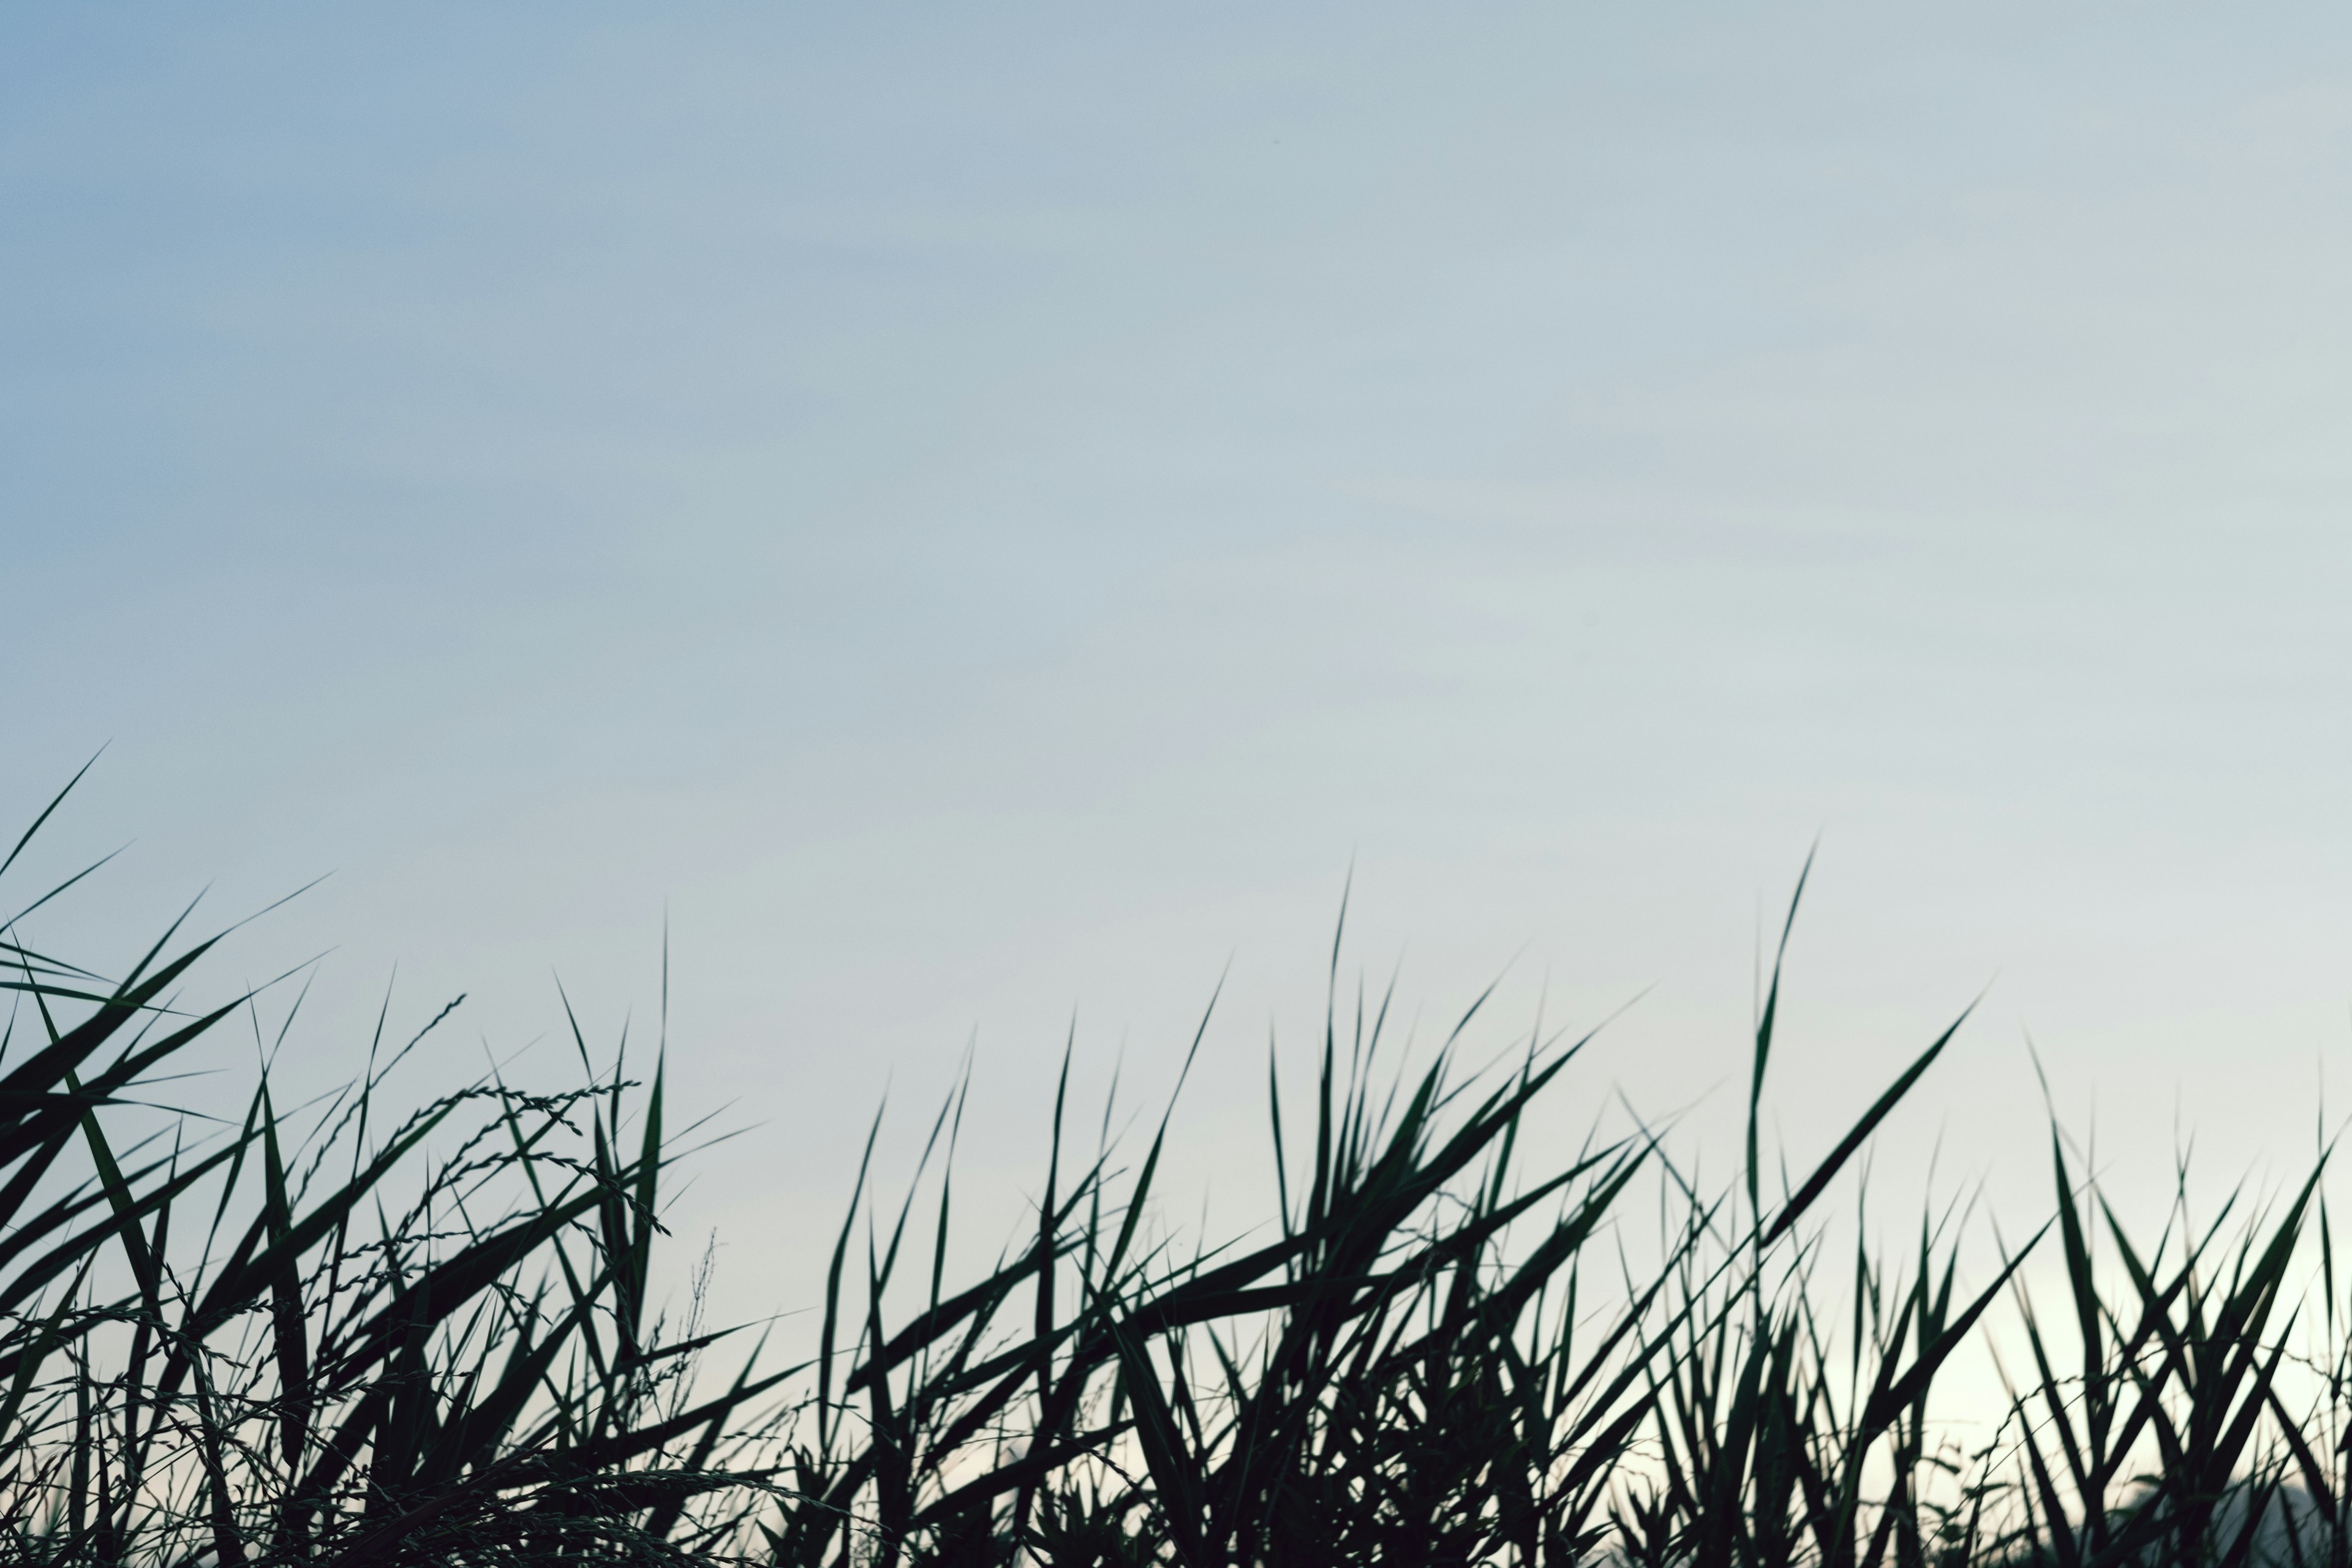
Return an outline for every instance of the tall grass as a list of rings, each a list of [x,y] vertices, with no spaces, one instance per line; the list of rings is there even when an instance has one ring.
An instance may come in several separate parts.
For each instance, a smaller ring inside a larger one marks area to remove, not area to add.
[[[1531,1107],[1570,1085],[1582,1040],[1537,1037],[1488,1071],[1463,1066],[1484,998],[1430,1058],[1408,1068],[1384,998],[1332,999],[1307,1103],[1287,1105],[1270,1063],[1266,1124],[1278,1188],[1267,1226],[1215,1246],[1153,1222],[1169,1120],[1139,1150],[1078,1149],[1064,1066],[1033,1220],[977,1278],[950,1271],[960,1089],[940,1110],[907,1200],[877,1206],[870,1141],[828,1258],[812,1360],[774,1365],[756,1334],[706,1330],[695,1294],[667,1317],[655,1285],[665,1179],[678,1151],[659,1051],[599,1058],[575,1026],[576,1082],[531,1091],[487,1075],[394,1119],[386,1085],[405,1047],[383,1024],[342,1093],[281,1110],[265,1070],[230,1125],[149,1110],[175,1060],[255,999],[184,1000],[209,942],[166,931],[108,977],[38,949],[20,916],[0,936],[16,1005],[0,1061],[0,1554],[19,1563],[1051,1564],[1627,1563],[1722,1567],[2342,1563],[2352,1346],[2319,1173],[2261,1214],[2250,1195],[2191,1226],[2186,1195],[2153,1238],[2136,1238],[2053,1138],[2049,1221],[1969,1278],[1956,1226],[1924,1220],[1916,1247],[1832,1263],[1831,1196],[1888,1113],[1927,1081],[1959,1024],[1933,1040],[1819,1162],[1784,1179],[1759,1141],[1780,1000],[1779,963],[1751,1044],[1748,1137],[1730,1188],[1703,1187],[1646,1127],[1591,1139],[1562,1159],[1525,1136]],[[1934,1396],[1990,1329],[2002,1353],[2007,1417],[1988,1429],[1940,1420]]]

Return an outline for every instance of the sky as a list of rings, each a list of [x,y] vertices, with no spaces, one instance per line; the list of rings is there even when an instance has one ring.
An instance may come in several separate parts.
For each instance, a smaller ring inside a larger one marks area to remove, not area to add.
[[[2044,1095],[2122,1192],[2163,1187],[2179,1139],[2220,1173],[2292,1174],[2352,1053],[2352,16],[2321,5],[948,7],[148,5],[16,9],[0,26],[0,571],[10,717],[0,807],[23,823],[93,753],[104,754],[13,881],[20,891],[129,845],[29,933],[96,966],[121,965],[194,896],[217,926],[328,879],[239,931],[215,962],[227,986],[324,957],[278,1071],[320,1085],[353,1072],[388,984],[398,1021],[468,994],[419,1071],[566,1070],[559,980],[597,1042],[655,1030],[667,931],[672,1095],[741,1135],[699,1157],[673,1228],[719,1237],[722,1299],[746,1312],[805,1306],[873,1110],[891,1098],[879,1167],[894,1184],[969,1049],[975,1083],[962,1159],[980,1225],[1018,1223],[1066,1045],[1080,1098],[1155,1115],[1213,992],[1219,1002],[1178,1114],[1179,1185],[1234,1226],[1263,1215],[1265,1055],[1307,1070],[1344,887],[1343,989],[1390,979],[1424,1046],[1499,975],[1465,1059],[1608,1022],[1560,1094],[1560,1140],[1628,1099],[1730,1173],[1759,953],[1816,841],[1769,1101],[1773,1135],[1801,1167],[1964,1007],[1976,1010],[1880,1156],[2025,1224],[2047,1201]]]

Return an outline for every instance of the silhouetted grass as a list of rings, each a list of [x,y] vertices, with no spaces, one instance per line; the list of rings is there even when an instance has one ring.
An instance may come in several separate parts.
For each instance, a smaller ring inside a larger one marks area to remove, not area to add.
[[[1109,1147],[1075,1153],[1058,1095],[1034,1224],[975,1279],[949,1277],[952,1156],[962,1091],[940,1109],[922,1160],[943,1173],[890,1213],[869,1204],[871,1139],[829,1262],[814,1361],[772,1367],[756,1340],[660,1318],[649,1285],[672,1131],[658,1053],[636,1082],[572,1030],[581,1078],[551,1094],[485,1077],[384,1126],[383,1035],[343,1094],[285,1114],[264,1075],[235,1127],[180,1116],[118,1148],[167,1066],[249,1000],[184,1011],[180,991],[210,944],[165,933],[112,980],[34,948],[20,919],[0,933],[17,1005],[0,1067],[0,1552],[18,1563],[1051,1564],[1630,1563],[1714,1567],[2341,1563],[2351,1363],[2318,1173],[2266,1216],[2235,1205],[2139,1245],[2052,1141],[2053,1217],[1987,1278],[1963,1281],[1958,1237],[1923,1221],[1916,1252],[1829,1266],[1821,1207],[1841,1173],[1953,1038],[1937,1037],[1802,1180],[1768,1179],[1757,1133],[1780,1002],[1779,965],[1755,1033],[1745,1159],[1731,1191],[1702,1189],[1643,1128],[1530,1164],[1527,1112],[1560,1086],[1582,1042],[1537,1039],[1499,1073],[1460,1068],[1461,1026],[1423,1068],[1395,1068],[1385,1001],[1332,1002],[1309,1104],[1286,1108],[1270,1068],[1268,1131],[1281,1190],[1265,1231],[1216,1247],[1149,1224],[1167,1120],[1129,1170]],[[1954,1355],[1998,1321],[2011,1346],[2009,1419],[1967,1445],[1929,1409]],[[2053,1248],[2059,1310],[2033,1301],[2019,1265]],[[1625,1241],[1662,1194],[1662,1241],[1642,1262]]]

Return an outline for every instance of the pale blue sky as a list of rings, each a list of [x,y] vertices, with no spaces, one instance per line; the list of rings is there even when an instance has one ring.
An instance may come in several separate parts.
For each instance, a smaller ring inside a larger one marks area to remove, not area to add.
[[[1982,1018],[1903,1133],[1971,1174],[2039,1144],[2026,1028],[2071,1116],[2097,1103],[2120,1163],[2168,1144],[2175,1099],[2228,1163],[2305,1138],[2316,1064],[2352,1048],[2352,16],[2324,6],[1036,7],[20,7],[0,25],[0,483],[13,718],[0,794],[20,817],[102,741],[113,742],[54,855],[139,843],[58,935],[120,947],[204,883],[225,918],[330,869],[328,885],[239,939],[238,975],[332,946],[305,1058],[330,1071],[395,959],[415,1010],[470,989],[462,1057],[551,1027],[553,966],[600,1028],[652,1005],[662,909],[672,911],[682,1088],[768,1130],[714,1159],[687,1220],[724,1226],[743,1298],[799,1292],[795,1249],[841,1199],[840,1161],[887,1078],[927,1103],[976,1027],[984,1115],[971,1157],[1011,1190],[1071,1015],[1091,1082],[1124,1047],[1150,1093],[1230,955],[1229,1006],[1189,1110],[1196,1174],[1263,1163],[1251,1123],[1268,1018],[1305,1047],[1332,910],[1353,857],[1364,960],[1443,1014],[1516,956],[1506,1022],[1591,1020],[1652,984],[1587,1076],[1666,1105],[1738,1073],[1759,900],[1777,905],[1816,830],[1825,844],[1780,1082],[1796,1159],[1990,979]]]

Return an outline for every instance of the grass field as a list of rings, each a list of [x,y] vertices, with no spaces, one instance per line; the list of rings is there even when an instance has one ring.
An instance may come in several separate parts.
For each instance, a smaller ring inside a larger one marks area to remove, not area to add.
[[[2276,1202],[2131,1235],[2052,1133],[2050,1209],[1993,1267],[1964,1279],[1959,1237],[1923,1222],[1916,1247],[1831,1255],[1829,1208],[1884,1116],[1918,1087],[1951,1036],[1934,1040],[1818,1165],[1787,1178],[1758,1147],[1780,981],[1776,968],[1755,1035],[1748,1136],[1727,1190],[1703,1188],[1641,1131],[1535,1163],[1518,1137],[1528,1108],[1571,1082],[1578,1041],[1538,1039],[1501,1071],[1466,1072],[1448,1048],[1406,1071],[1378,1000],[1334,1004],[1307,1103],[1267,1091],[1280,1214],[1240,1243],[1163,1233],[1147,1219],[1168,1123],[1134,1149],[1087,1148],[1076,1108],[1056,1101],[1034,1223],[974,1278],[948,1273],[959,1094],[931,1124],[922,1205],[877,1206],[872,1169],[845,1172],[814,1357],[794,1364],[698,1319],[695,1296],[667,1318],[650,1281],[676,1137],[658,1052],[600,1052],[575,1030],[577,1081],[552,1093],[484,1078],[388,1120],[383,1086],[407,1043],[379,1032],[341,1095],[282,1112],[263,1079],[234,1125],[153,1115],[173,1060],[247,1006],[234,992],[200,1004],[208,942],[173,930],[96,969],[37,948],[21,916],[0,944],[15,1001],[0,1071],[0,1553],[23,1563],[947,1563],[1885,1565],[2343,1563],[2352,1339],[2318,1170]],[[1958,1354],[2000,1330],[2008,1418],[1960,1439],[1930,1404]]]

